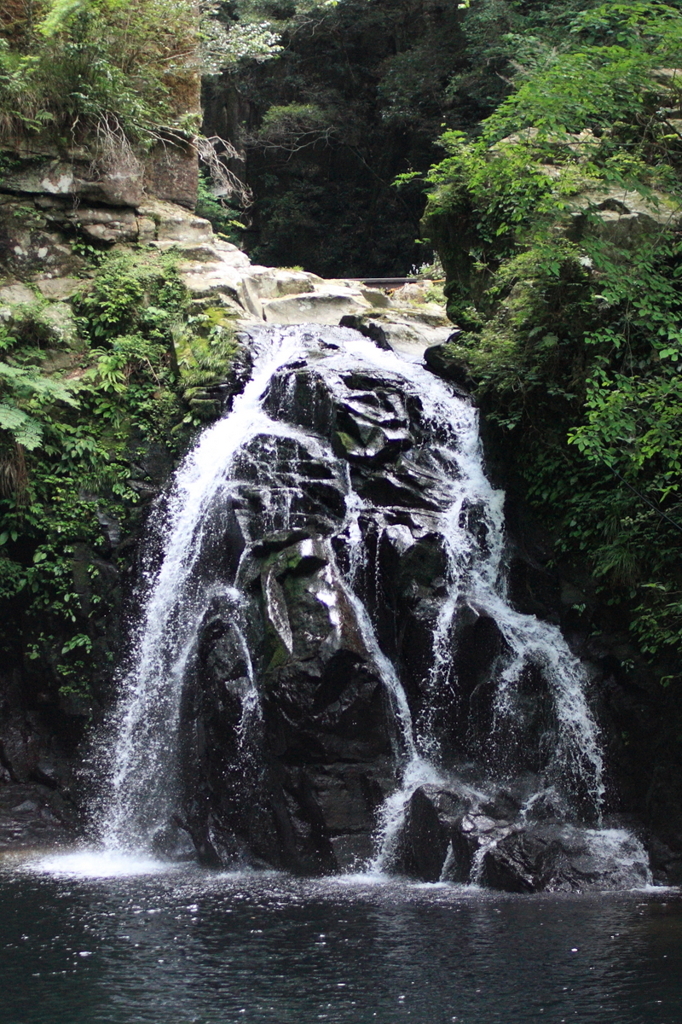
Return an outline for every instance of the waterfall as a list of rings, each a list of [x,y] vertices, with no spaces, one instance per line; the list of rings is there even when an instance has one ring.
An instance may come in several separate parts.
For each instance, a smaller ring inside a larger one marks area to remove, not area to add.
[[[120,701],[113,730],[112,762],[100,831],[106,847],[125,849],[144,847],[169,817],[177,799],[177,758],[180,703],[185,669],[196,645],[197,631],[202,615],[214,594],[195,570],[210,533],[219,531],[221,506],[229,502],[229,470],[237,451],[261,430],[287,434],[287,428],[272,421],[261,411],[261,398],[274,372],[300,352],[300,341],[295,332],[279,332],[274,345],[259,352],[252,379],[235,401],[231,414],[207,429],[177,471],[169,499],[156,528],[165,539],[160,567],[152,579],[146,581],[147,597],[142,621],[135,632],[132,667],[122,681]]]
[[[604,797],[603,765],[598,729],[586,698],[586,675],[556,627],[512,609],[506,593],[503,494],[491,486],[484,472],[475,407],[423,367],[345,328],[254,328],[248,340],[255,360],[252,378],[226,415],[204,431],[177,471],[169,494],[156,510],[152,525],[162,542],[159,564],[146,573],[144,607],[109,735],[107,785],[99,828],[105,848],[124,850],[153,849],[170,826],[184,830],[208,864],[239,857],[319,872],[343,865],[375,829],[374,871],[405,870],[418,801],[429,803],[433,831],[447,847],[440,870],[447,878],[461,834],[469,838],[472,879],[485,877],[486,854],[548,818],[558,831],[534,840],[564,851],[600,844],[619,864],[628,857],[642,869],[635,839],[611,830],[597,843]],[[505,799],[514,812],[490,811]]]

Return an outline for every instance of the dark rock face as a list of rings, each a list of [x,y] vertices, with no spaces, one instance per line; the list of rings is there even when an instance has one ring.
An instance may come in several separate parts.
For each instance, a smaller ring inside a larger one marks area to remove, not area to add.
[[[434,882],[440,879],[448,848],[448,835],[447,828],[438,811],[437,803],[439,794],[435,794],[435,799],[431,799],[422,786],[414,791],[407,804],[404,824],[400,836],[395,862],[396,869],[402,874],[429,882]]]
[[[370,615],[376,620],[383,649],[402,664],[416,710],[424,697],[422,681],[432,655],[430,638],[446,569],[442,538],[434,528],[433,515],[449,503],[443,465],[420,433],[421,403],[398,376],[378,371],[370,374],[342,363],[332,372],[337,345],[325,333],[317,356],[300,365],[290,364],[273,376],[264,401],[265,409],[282,428],[255,436],[241,448],[233,466],[231,528],[225,536],[227,578],[241,593],[239,607],[226,598],[215,598],[199,628],[196,663],[183,700],[183,771],[185,794],[179,819],[205,863],[230,863],[241,857],[305,873],[330,872],[368,859],[379,808],[395,784],[395,757],[404,741],[396,724],[396,709],[376,660],[382,656],[362,608],[347,581],[355,553],[346,533],[350,495],[372,501],[358,526],[374,545],[375,571],[357,564]],[[258,708],[247,723],[245,709],[258,693]],[[319,358],[332,360],[323,373],[317,371]]]
[[[201,625],[195,689],[188,688],[184,731],[193,737],[184,754],[189,795],[185,799],[185,818],[202,860],[225,863],[242,856],[313,875],[332,870],[370,852],[369,837],[374,827],[374,813],[392,779],[392,721],[384,691],[352,606],[334,568],[332,549],[327,541],[304,539],[270,553],[262,538],[255,549],[264,554],[242,564],[251,589],[245,632],[259,655],[260,710],[248,719],[248,699],[253,687],[245,636],[234,623],[235,609],[212,607]],[[282,538],[270,535],[273,546]]]
[[[426,349],[424,356],[426,363],[432,371],[450,381],[465,393],[471,389],[473,384],[468,368],[462,360],[457,358],[449,347],[449,343],[455,340],[463,332],[458,329],[454,331],[444,344],[433,345]]]
[[[56,713],[60,720],[55,724],[55,710],[48,705],[41,708],[39,700],[34,707],[23,691],[19,672],[0,675],[0,848],[22,849],[70,842],[79,830],[80,818],[74,798],[74,776],[70,753],[69,739],[71,734],[80,735],[79,714],[84,710],[64,703]]]
[[[78,836],[80,822],[78,814],[73,804],[59,792],[47,786],[34,783],[0,787],[0,849],[18,850],[50,847],[69,844]]]

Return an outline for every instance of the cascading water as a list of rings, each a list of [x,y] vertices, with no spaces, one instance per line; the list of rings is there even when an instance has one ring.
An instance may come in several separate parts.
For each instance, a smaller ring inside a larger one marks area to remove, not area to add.
[[[475,409],[427,370],[345,328],[267,328],[252,332],[253,377],[229,414],[206,430],[179,470],[155,527],[164,537],[160,567],[149,575],[146,603],[114,727],[101,836],[107,848],[150,849],[171,831],[187,833],[202,860],[213,864],[248,860],[312,872],[333,870],[369,853],[369,837],[376,824],[373,869],[463,880],[465,876],[510,888],[507,847],[529,834],[542,848],[544,884],[578,886],[566,865],[582,860],[582,877],[602,885],[647,881],[645,854],[628,833],[599,829],[605,785],[598,731],[586,698],[586,676],[557,628],[511,608],[505,590],[503,494],[490,486],[483,469]],[[507,859],[502,866],[489,853],[499,849]]]
[[[266,353],[243,393],[236,400],[231,414],[204,433],[175,476],[172,492],[157,527],[165,536],[161,565],[154,579],[149,582],[145,612],[135,636],[132,668],[123,681],[122,694],[113,731],[115,738],[104,813],[100,828],[106,847],[134,849],[147,845],[157,829],[169,819],[177,799],[177,765],[180,704],[185,671],[196,644],[198,625],[214,594],[197,566],[216,529],[221,509],[229,499],[229,470],[237,450],[263,428],[287,434],[287,427],[274,425],[261,411],[260,400],[275,370],[298,352],[298,339],[282,335],[279,345]]]

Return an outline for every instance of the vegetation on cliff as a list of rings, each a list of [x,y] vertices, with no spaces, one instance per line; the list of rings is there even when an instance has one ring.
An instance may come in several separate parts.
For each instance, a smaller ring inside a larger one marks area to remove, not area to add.
[[[226,0],[216,6],[224,25],[245,26],[264,19],[279,36],[277,59],[267,63],[248,59],[204,84],[205,128],[208,134],[229,134],[246,158],[239,168],[253,191],[255,202],[242,222],[248,227],[242,238],[255,260],[269,264],[299,264],[322,275],[401,275],[431,259],[431,248],[419,240],[419,221],[424,209],[424,194],[418,183],[398,191],[392,185],[395,175],[411,170],[424,172],[440,156],[436,141],[443,128],[472,132],[509,92],[516,62],[534,58],[537,47],[549,50],[563,40],[574,13],[587,5],[581,0],[549,4],[526,0],[474,0],[470,3],[442,0],[341,0],[337,3],[314,3],[309,0]]]
[[[0,337],[0,602],[4,625],[1,650],[11,663],[28,656],[27,677],[33,660],[43,688],[86,696],[95,676],[106,680],[118,640],[110,619],[120,600],[117,573],[126,570],[143,511],[209,405],[201,387],[224,375],[234,352],[233,332],[220,309],[191,314],[187,293],[177,274],[175,254],[124,250],[107,254],[92,252],[82,282],[71,299],[72,317],[66,304],[51,304],[42,298],[5,308]]]
[[[149,0],[135,5],[119,0],[45,0],[38,3],[10,0],[0,14],[0,130],[5,138],[42,133],[68,147],[84,143],[106,145],[143,142],[157,138],[161,129],[197,129],[188,120],[186,96],[192,90],[197,70],[197,18],[193,4],[169,0]]]
[[[682,490],[682,392],[679,375],[682,346],[680,323],[682,123],[680,117],[682,67],[682,21],[678,4],[631,2],[581,5],[562,44],[549,48],[544,40],[525,37],[512,92],[472,137],[451,130],[441,138],[447,154],[431,171],[427,226],[447,267],[450,316],[465,330],[450,347],[450,356],[463,362],[489,419],[499,427],[498,442],[525,482],[526,495],[555,531],[561,556],[588,561],[608,604],[619,606],[640,651],[649,656],[677,656],[682,648]]]
[[[150,146],[196,137],[199,60],[230,62],[239,55],[269,52],[276,38],[260,30],[243,33],[237,43],[222,29],[210,30],[211,6],[172,0],[148,0],[136,5],[116,0],[9,0],[0,13],[0,173],[8,173],[0,190],[0,273],[6,276],[0,300],[0,612],[4,625],[0,645],[4,667],[20,668],[25,694],[48,703],[66,694],[87,696],[94,683],[107,681],[117,643],[121,573],[128,571],[142,514],[200,419],[217,408],[201,388],[227,372],[234,351],[233,331],[223,309],[192,310],[173,253],[104,244],[79,231],[79,216],[87,212],[77,194],[59,194],[60,182],[46,185],[47,196],[22,192],[11,175],[27,170],[38,181],[53,170],[50,160],[61,154],[67,172],[112,182],[121,181]],[[55,189],[70,221],[46,221],[39,202],[50,204]],[[115,209],[131,201],[122,188],[102,217],[135,216]],[[200,9],[208,20],[200,33]]]
[[[224,24],[248,24],[254,17],[268,20],[281,39],[277,59],[266,63],[250,60],[205,83],[205,129],[208,135],[229,133],[246,159],[240,168],[256,199],[243,222],[247,228],[242,239],[255,261],[271,265],[300,265],[324,276],[404,274],[431,254],[417,239],[424,200],[419,188],[400,193],[391,186],[395,175],[413,166],[425,170],[438,155],[434,141],[451,105],[445,94],[454,71],[466,65],[461,24],[463,13],[456,3],[434,3],[421,0],[344,0],[338,3],[273,2],[269,0],[237,0],[220,4]]]

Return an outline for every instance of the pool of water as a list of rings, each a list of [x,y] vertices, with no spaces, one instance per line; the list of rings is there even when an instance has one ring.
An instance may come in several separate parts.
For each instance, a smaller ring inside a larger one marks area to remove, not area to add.
[[[0,870],[0,1024],[302,1024],[324,1021],[340,1024],[538,1024],[679,1024],[682,1019],[682,895],[670,890],[611,894],[511,896],[448,885],[431,886],[359,877],[309,881],[276,874],[211,874],[192,868],[164,868],[149,862],[120,863],[84,856]]]

